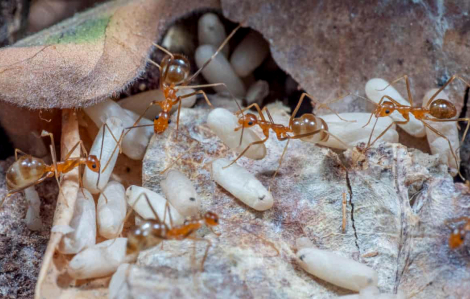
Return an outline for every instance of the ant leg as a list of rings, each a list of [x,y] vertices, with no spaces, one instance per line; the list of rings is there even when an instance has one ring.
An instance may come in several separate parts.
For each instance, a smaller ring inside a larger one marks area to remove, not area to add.
[[[0,207],[2,207],[5,200],[9,197],[30,187],[41,183],[48,178],[52,177],[54,174],[53,172],[49,172],[48,174],[42,177],[36,181],[28,184],[19,188],[14,189],[9,191],[5,197],[0,201]],[[50,175],[51,174],[53,175]]]
[[[217,55],[223,48],[233,36],[236,32],[241,26],[242,25],[238,25],[226,38],[219,47],[209,59],[203,64],[201,68],[200,68],[189,78],[185,80],[182,84],[182,85],[186,85],[194,79]]]
[[[463,121],[467,122],[467,125],[461,140],[459,141],[462,143],[463,143],[468,132],[470,125],[470,118],[466,118],[450,119],[440,119],[426,118],[426,120],[436,122],[456,122]]]
[[[268,134],[265,139],[253,142],[248,145],[239,155],[239,156],[228,165],[223,167],[223,169],[225,169],[232,165],[243,156],[244,153],[253,145],[265,143],[268,140],[269,136]]]
[[[121,141],[122,143],[122,137],[124,132],[124,130],[119,139],[116,139],[116,138],[106,123],[104,123],[103,126],[103,133],[101,147],[100,151],[100,155],[99,159],[101,163],[102,155],[102,153],[104,144],[105,130],[107,129],[112,137],[116,143],[116,145],[111,154],[104,168],[98,172],[98,175],[106,170],[109,165],[111,158],[119,146],[120,152],[122,152]],[[99,176],[97,182],[98,185],[99,180]]]
[[[88,154],[83,144],[82,140],[80,140],[68,151],[64,158],[64,160],[65,160],[69,159],[75,149],[80,145],[81,149],[85,154],[85,158]]]
[[[15,161],[19,160],[18,159],[18,153],[22,154],[23,155],[28,155],[28,154],[17,148],[15,148]]]
[[[458,75],[453,75],[442,87],[438,89],[434,95],[428,100],[426,107],[426,109],[429,109],[430,104],[431,104],[437,95],[442,91],[452,82],[456,79],[459,79],[469,87],[470,87],[470,85],[468,82]]]
[[[165,223],[166,219],[166,214],[168,213],[170,224],[170,229],[174,227],[173,222],[171,214],[170,205],[168,201],[166,201],[164,212],[163,222]]]
[[[261,111],[260,115],[262,116],[262,119],[265,120],[263,116],[262,115],[263,115],[263,111],[265,111],[272,125],[273,123],[274,125],[274,121],[269,111],[267,106],[265,106]]]
[[[210,240],[203,238],[199,238],[192,236],[188,236],[188,239],[190,239],[196,242],[197,241],[203,241],[207,243],[207,247],[206,247],[205,251],[201,264],[201,272],[203,272],[204,268],[204,264],[207,258],[208,252],[211,246],[212,246],[212,242]]]
[[[464,221],[470,221],[470,217],[464,216],[461,217],[453,219],[449,219],[444,222],[445,225],[449,227],[449,224],[452,223]]]
[[[445,139],[448,143],[450,150],[455,161],[458,172],[458,174],[463,181],[467,181],[466,180],[460,172],[459,167],[460,163],[459,160],[455,154],[452,145],[450,141],[446,136],[441,133],[436,129],[427,123],[422,120],[421,120],[424,125],[436,134],[441,137]]]
[[[279,164],[276,170],[271,179],[271,183],[270,183],[268,191],[270,192],[271,187],[272,183],[278,172],[282,164],[283,159],[287,150],[289,143],[291,139],[289,137],[285,146],[281,156],[279,160]]]
[[[179,100],[177,115],[176,130],[176,141],[178,138],[178,133],[179,125],[180,115],[182,104],[181,100]]]
[[[134,204],[139,200],[141,196],[144,196],[146,200],[148,205],[152,211],[153,215],[154,213],[155,219],[156,219],[158,223],[162,223],[158,215],[150,201],[146,193],[145,194],[144,192],[139,195]]]
[[[350,122],[354,122],[356,121],[351,121],[344,119],[335,111],[329,107],[327,103],[332,103],[340,100],[345,98],[347,95],[333,100],[326,103],[322,103],[316,99],[311,95],[307,93],[303,93],[301,96],[300,100],[291,116],[293,120],[293,118],[297,113],[300,108],[300,106],[303,101],[305,97],[308,97],[309,99],[317,104],[319,104],[319,108],[323,106],[329,110],[333,113],[340,119],[343,121]]]
[[[407,90],[408,97],[408,101],[410,104],[410,106],[413,106],[413,99],[411,93],[410,85],[409,80],[407,74],[396,79],[390,83],[384,88],[382,89],[377,90],[379,91],[383,91],[389,87],[390,86],[392,86],[399,81],[403,79],[405,80],[405,82]]]

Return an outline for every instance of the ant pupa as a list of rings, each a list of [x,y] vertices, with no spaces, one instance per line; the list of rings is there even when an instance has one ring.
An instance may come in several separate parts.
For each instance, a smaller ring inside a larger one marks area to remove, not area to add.
[[[51,140],[50,148],[53,164],[51,165],[46,164],[44,160],[25,153],[19,149],[15,149],[15,161],[8,169],[6,173],[6,179],[8,192],[4,199],[0,202],[0,208],[7,198],[14,194],[22,191],[31,186],[41,183],[48,178],[55,177],[60,188],[60,175],[69,172],[75,168],[85,164],[89,169],[97,174],[100,170],[100,160],[94,155],[88,155],[86,150],[81,140],[75,144],[65,156],[64,161],[57,161],[57,158],[54,146],[55,146],[53,134],[43,130],[40,136],[44,137],[49,136]],[[81,149],[81,157],[69,157],[79,145]],[[82,186],[81,175],[79,175],[79,180],[80,186]],[[18,153],[24,155],[18,158]]]
[[[394,123],[399,124],[407,124],[410,120],[410,114],[423,123],[423,125],[437,135],[445,139],[449,146],[452,155],[458,167],[459,161],[450,141],[447,137],[435,128],[431,126],[428,122],[453,122],[466,121],[467,125],[461,139],[461,144],[465,140],[470,124],[470,118],[453,118],[457,116],[457,109],[453,103],[445,99],[436,98],[448,85],[456,79],[461,80],[466,86],[470,86],[464,79],[457,75],[453,75],[447,82],[432,95],[425,107],[413,107],[413,99],[411,93],[409,80],[407,74],[395,80],[386,86],[383,90],[396,83],[400,80],[404,80],[406,85],[408,99],[409,105],[405,105],[401,104],[388,95],[384,95],[379,102],[376,109],[370,116],[369,120],[364,127],[369,124],[374,115],[377,120],[381,117],[388,117],[395,111],[399,112],[405,120],[401,121],[395,121],[391,124],[379,135],[371,142],[372,136],[375,126],[374,125],[365,150],[369,149],[377,140],[387,132]],[[459,175],[465,182],[465,179],[458,170]]]
[[[315,98],[307,93],[303,93],[289,120],[289,126],[275,123],[267,107],[260,109],[259,105],[255,103],[237,112],[238,115],[243,115],[238,119],[239,127],[234,130],[238,130],[248,128],[259,125],[265,137],[264,139],[250,143],[238,156],[238,157],[229,164],[225,168],[235,163],[239,160],[250,147],[257,144],[263,144],[269,139],[270,133],[272,129],[279,141],[288,140],[285,146],[279,161],[279,165],[273,176],[275,177],[281,166],[283,158],[286,152],[291,139],[299,139],[313,143],[326,142],[331,137],[337,139],[345,148],[349,148],[340,139],[329,132],[327,123],[321,118],[311,113],[307,113],[297,118],[295,117],[305,97],[307,97],[313,101],[319,103]],[[243,114],[243,112],[253,107],[259,112],[259,118],[255,115],[251,113]],[[330,108],[327,103],[320,103],[319,106],[324,106],[328,109],[336,114],[342,121],[349,121],[344,119]],[[330,103],[338,101],[345,97],[341,97],[328,102]],[[266,112],[269,120],[265,118],[263,112]]]
[[[446,222],[446,226],[447,225],[451,222],[455,223],[456,222],[461,222],[465,221],[465,223],[454,229],[452,231],[449,238],[449,247],[453,249],[455,249],[463,245],[464,242],[467,234],[468,233],[470,232],[470,217],[464,217],[466,216],[451,220]]]
[[[179,240],[190,239],[194,241],[202,241],[207,243],[203,258],[201,262],[201,271],[203,270],[204,264],[209,250],[212,244],[208,239],[195,237],[193,234],[204,225],[208,227],[214,234],[219,235],[212,229],[219,224],[219,218],[214,212],[206,212],[203,217],[198,217],[186,220],[183,224],[173,226],[170,212],[170,227],[165,222],[165,220],[161,220],[151,204],[149,199],[145,193],[141,194],[146,200],[154,215],[155,219],[144,219],[141,223],[130,230],[127,237],[128,239],[126,253],[128,255],[135,255],[141,251],[155,246],[164,240]],[[169,206],[167,201],[166,210]]]

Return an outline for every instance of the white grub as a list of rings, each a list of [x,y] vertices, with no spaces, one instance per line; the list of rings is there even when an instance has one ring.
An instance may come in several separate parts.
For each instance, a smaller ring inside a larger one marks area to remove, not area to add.
[[[103,124],[100,129],[94,141],[89,154],[97,156],[100,160],[101,167],[100,170],[100,177],[97,172],[94,172],[86,167],[84,172],[83,181],[84,187],[94,194],[100,193],[104,188],[108,182],[114,168],[119,153],[119,149],[116,149],[116,143],[108,129],[109,128],[114,136],[117,138],[122,134],[124,127],[122,121],[115,117],[111,117],[106,120],[107,127],[106,130]],[[108,161],[110,161],[108,166],[103,172],[103,169]],[[105,130],[104,140],[102,149],[103,130]],[[99,183],[97,187],[98,178],[99,176]],[[100,155],[101,151],[103,155]]]
[[[243,139],[240,146],[240,139],[242,132],[242,130],[235,131],[236,128],[240,127],[237,117],[234,114],[227,110],[222,108],[216,108],[209,113],[207,123],[210,128],[222,141],[226,145],[231,149],[236,151],[237,153],[241,153],[250,143],[261,140],[259,136],[250,128],[245,128],[243,134]],[[263,159],[266,155],[266,148],[264,144],[258,144],[250,147],[248,151],[243,155],[247,158],[257,160]]]
[[[255,31],[251,31],[242,41],[235,49],[232,54],[230,60],[232,67],[237,75],[241,77],[244,77],[252,73],[264,60],[267,56],[269,52],[269,45],[263,38],[261,34]]]
[[[145,197],[141,194],[145,193],[149,199],[150,203],[162,222],[165,218],[165,223],[170,226],[171,226],[170,218],[168,214],[168,210],[165,214],[167,200],[157,193],[142,187],[133,185],[127,188],[126,193],[128,203],[138,215],[144,219],[156,219],[154,214]],[[168,204],[171,217],[173,225],[183,224],[184,218],[169,202]]]
[[[297,251],[297,260],[301,267],[307,272],[317,277],[340,287],[355,291],[359,291],[364,288],[370,286],[377,286],[378,278],[377,272],[371,268],[363,264],[342,256],[336,254],[332,252],[311,247],[303,247]]]
[[[241,79],[237,76],[229,62],[223,55],[217,55],[202,71],[203,77],[210,83],[225,83],[227,87],[219,86],[213,88],[220,93],[227,93],[227,88],[228,88],[233,95],[238,98],[243,98],[246,93],[245,87]],[[198,67],[202,67],[205,62],[208,61],[215,52],[217,48],[211,45],[202,45],[197,48],[195,54],[195,60]]]
[[[398,291],[398,294],[380,293],[379,289],[375,286],[368,286],[361,290],[360,290],[359,294],[357,294],[342,296],[337,297],[337,298],[346,299],[404,299],[406,298],[403,293],[404,292]]]
[[[224,26],[217,15],[213,13],[206,13],[199,19],[198,24],[198,35],[199,45],[211,45],[218,48],[227,37]],[[224,46],[221,52],[225,57],[228,57],[229,50],[229,46],[228,44]]]
[[[447,164],[450,168],[457,169],[458,167],[453,156],[448,142],[442,137],[433,132],[428,128],[426,128],[426,132],[427,138],[430,148],[432,154],[440,154],[440,162]],[[459,160],[459,155],[457,151],[460,145],[457,124],[457,122],[437,122],[427,121],[427,123],[448,138],[457,157]],[[432,89],[426,93],[423,99],[423,107],[425,107],[432,96],[436,93],[438,89]],[[434,99],[444,99],[450,101],[448,95],[442,90]]]
[[[72,278],[79,279],[85,279],[103,277],[110,275],[115,272],[119,265],[125,262],[130,262],[126,256],[127,238],[116,238],[118,239],[113,239],[102,242],[84,250],[73,257],[69,264],[68,273]]]
[[[108,99],[98,104],[84,109],[86,114],[87,114],[99,128],[108,117],[117,117],[122,121],[124,128],[127,128],[133,126],[138,117],[138,115],[127,113],[120,105],[113,101]],[[137,160],[143,159],[144,154],[150,139],[153,134],[153,130],[152,126],[147,126],[129,130],[122,142],[122,150],[125,155],[132,159]],[[142,119],[139,123],[139,125],[152,125],[153,123],[147,119]],[[116,138],[120,138],[119,134]]]
[[[383,96],[385,95],[389,96],[399,103],[405,105],[410,105],[410,103],[402,97],[398,91],[392,86],[388,86],[385,90],[383,90],[389,83],[381,78],[375,78],[370,80],[366,83],[365,90],[367,97],[376,103],[379,103]],[[408,133],[416,137],[425,137],[425,132],[424,125],[411,114],[410,115],[410,121],[406,124],[397,124]],[[404,119],[398,111],[394,111],[390,116],[396,121],[403,121]]]
[[[236,163],[225,169],[223,168],[231,163],[231,161],[227,159],[218,159],[212,162],[212,175],[215,182],[221,186],[234,196],[253,209],[260,211],[264,211],[270,209],[273,205],[273,199],[272,195],[255,176]]]
[[[123,228],[123,222],[126,215],[127,205],[124,186],[118,182],[114,181],[110,181],[100,195],[97,207],[97,221],[99,234],[105,238],[109,239],[116,238],[121,232]]]
[[[79,252],[96,244],[96,217],[95,202],[89,191],[85,189],[80,189],[75,202],[74,212],[70,224],[73,231],[65,235],[62,239],[59,245],[59,252],[66,254],[74,254]]]
[[[179,213],[185,217],[195,216],[199,214],[200,201],[197,193],[191,181],[183,174],[177,170],[172,169],[167,172],[166,178],[160,183],[163,192],[168,200],[175,208]]]
[[[355,147],[358,143],[363,142],[367,143],[371,134],[374,123],[377,120],[373,117],[370,124],[363,128],[369,119],[371,114],[369,113],[340,113],[339,115],[346,120],[356,120],[356,122],[346,122],[338,118],[338,116],[334,114],[320,116],[324,119],[328,126],[328,131],[350,147]],[[372,137],[371,142],[372,142],[394,121],[389,117],[383,117],[379,118]],[[378,140],[385,142],[389,142],[394,143],[398,142],[399,137],[396,129],[396,125],[394,125]],[[346,149],[345,146],[336,139],[330,136],[326,142],[319,142],[318,144],[337,149]]]
[[[121,299],[130,298],[130,293],[129,286],[127,280],[131,265],[126,263],[120,265],[117,270],[113,275],[110,281],[108,291],[109,289],[109,293],[108,298],[111,299]]]
[[[259,80],[250,86],[247,92],[246,96],[246,100],[248,105],[255,103],[259,104],[260,106],[264,99],[268,96],[269,92],[269,83],[263,80]]]
[[[41,202],[38,194],[34,186],[24,189],[25,197],[28,203],[28,208],[26,216],[26,224],[29,230],[36,231],[41,230],[42,226],[42,221],[40,215],[40,208]]]
[[[161,101],[165,100],[164,93],[160,90],[151,90],[149,91],[143,92],[126,98],[119,101],[118,103],[121,107],[131,111],[135,113],[140,116],[145,113],[144,118],[149,120],[153,120],[162,110],[159,105],[152,105],[146,112],[145,111],[153,101]],[[194,95],[183,99],[181,102],[182,107],[191,108],[195,103],[198,96]],[[192,93],[196,90],[190,88],[186,88],[177,91],[177,96],[181,96]],[[172,107],[171,113],[175,111],[179,107],[176,105]]]

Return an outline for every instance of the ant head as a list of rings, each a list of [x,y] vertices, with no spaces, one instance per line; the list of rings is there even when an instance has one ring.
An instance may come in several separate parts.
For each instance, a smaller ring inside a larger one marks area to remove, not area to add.
[[[465,231],[462,229],[455,229],[451,234],[449,238],[449,247],[453,249],[460,247],[463,243],[465,239]]]
[[[429,111],[431,115],[439,119],[449,119],[454,117],[457,115],[457,111],[454,105],[454,104],[447,100],[443,99],[437,99],[432,102],[430,106],[430,111]]]
[[[210,226],[215,226],[219,224],[219,216],[212,212],[206,212],[204,216],[204,219],[207,225]]]
[[[100,162],[98,158],[94,155],[89,155],[86,160],[86,164],[88,168],[94,172],[99,172],[100,168]]]
[[[258,118],[253,114],[250,113],[246,114],[238,120],[239,124],[244,127],[251,127],[257,124],[258,122]]]
[[[173,57],[167,56],[162,60],[161,65],[161,71],[163,83],[166,85],[172,85],[170,84],[176,85],[180,84],[186,80],[190,73],[190,63],[187,58],[179,54],[175,54]]]
[[[154,131],[159,134],[164,132],[167,128],[171,121],[169,113],[162,111],[155,117],[154,122]]]
[[[384,101],[381,105],[377,107],[375,114],[376,117],[382,117],[389,116],[395,111],[396,107],[394,103],[389,101]]]

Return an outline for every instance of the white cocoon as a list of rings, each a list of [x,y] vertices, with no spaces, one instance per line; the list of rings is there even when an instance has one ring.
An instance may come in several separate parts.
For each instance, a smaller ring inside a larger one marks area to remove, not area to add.
[[[261,140],[257,134],[250,128],[245,128],[243,134],[243,139],[240,146],[240,139],[242,132],[242,130],[235,131],[239,126],[237,117],[229,111],[223,108],[216,108],[209,113],[207,123],[210,128],[222,141],[226,145],[231,149],[236,151],[237,153],[241,153],[250,143]],[[264,144],[258,144],[250,147],[250,149],[243,155],[248,158],[258,160],[263,159],[266,155],[266,148]]]
[[[242,167],[235,163],[229,167],[224,169],[222,168],[232,163],[227,159],[218,159],[212,162],[212,175],[215,182],[221,186],[234,196],[250,207],[256,210],[261,211],[269,209],[273,206],[273,199],[272,195],[255,176]]]
[[[339,119],[337,115],[332,114],[321,116],[324,119],[328,126],[328,131],[333,135],[337,137],[349,147],[353,147],[361,142],[367,143],[371,134],[374,123],[376,120],[374,116],[371,121],[371,123],[366,127],[362,128],[367,122],[370,117],[371,113],[341,113],[338,115],[347,120],[358,120],[355,122],[346,122]],[[393,121],[390,117],[383,117],[379,118],[372,137],[371,142],[383,132]],[[394,143],[398,142],[398,134],[396,130],[396,125],[393,125],[379,140],[381,141]],[[319,142],[318,144],[333,148],[342,149],[346,149],[343,144],[336,139],[330,136],[326,142]]]
[[[227,87],[234,96],[240,98],[244,97],[246,92],[245,87],[242,81],[235,73],[227,59],[222,55],[217,55],[202,71],[202,76],[210,83],[225,83]],[[196,48],[195,57],[196,63],[199,68],[202,67],[205,62],[209,60],[216,50],[215,46],[209,45],[203,45]],[[226,88],[222,86],[214,87],[214,89],[220,93],[227,92]]]
[[[117,103],[108,99],[98,104],[84,109],[86,114],[87,114],[99,128],[108,117],[114,117],[118,118],[122,121],[124,128],[132,127],[139,116],[134,114],[128,113]],[[127,133],[122,142],[122,150],[125,155],[132,159],[137,160],[143,159],[144,154],[150,139],[153,134],[153,127],[150,126],[132,129]],[[151,125],[154,123],[147,119],[143,119],[137,124],[142,125]],[[115,135],[116,139],[120,138],[121,134]],[[126,133],[129,130],[125,130]]]
[[[121,107],[131,111],[135,113],[139,116],[145,113],[144,118],[149,120],[153,120],[162,110],[159,105],[153,105],[145,112],[150,103],[154,101],[162,101],[165,99],[162,91],[158,89],[144,92],[128,97],[119,101],[118,103]],[[197,96],[193,95],[182,100],[181,105],[187,108],[191,107],[195,104]],[[195,92],[195,90],[191,88],[186,88],[177,91],[177,95],[180,96]],[[177,109],[178,105],[172,106],[171,112],[173,112]],[[153,133],[153,129],[151,126],[150,128]]]
[[[100,195],[97,207],[97,216],[98,230],[100,235],[108,239],[116,238],[121,232],[123,228],[123,222],[126,215],[127,205],[124,186],[118,182],[114,181],[110,181]]]
[[[28,208],[26,216],[26,223],[29,230],[36,231],[42,229],[42,221],[40,215],[40,206],[41,202],[38,194],[34,186],[24,189],[25,197],[28,203]]]
[[[113,275],[110,281],[108,291],[109,289],[109,293],[108,298],[111,299],[125,299],[130,298],[129,289],[129,285],[127,282],[128,273],[130,270],[131,265],[126,263],[120,265],[117,270]]]
[[[325,250],[321,250],[311,247],[306,247],[298,250],[297,255],[298,262],[305,271],[317,277],[340,287],[355,291],[359,291],[364,288],[370,286],[377,286],[378,279],[378,275],[375,270],[365,265],[350,259]]]
[[[64,236],[61,241],[58,248],[61,253],[68,254],[75,254],[96,244],[96,219],[95,202],[89,191],[85,189],[80,189],[75,202],[74,213],[69,226],[74,230]]]
[[[69,265],[68,272],[71,277],[77,279],[87,279],[107,276],[115,272],[119,265],[126,260],[126,254],[127,238],[119,238],[105,241],[88,248],[74,256]]]
[[[242,41],[235,49],[232,54],[230,60],[232,67],[236,74],[241,77],[245,77],[252,73],[264,60],[267,56],[269,52],[269,44],[263,38],[261,34],[255,31],[251,31]]]
[[[157,193],[142,187],[133,185],[127,188],[126,193],[128,203],[138,215],[144,219],[156,219],[154,214],[145,197],[141,194],[145,193],[149,199],[150,203],[162,222],[164,218],[166,224],[171,227],[170,218],[167,212],[165,217],[165,209],[167,202],[167,200]],[[178,225],[184,223],[184,218],[169,202],[169,209],[173,225]]]
[[[448,165],[450,168],[457,169],[458,167],[452,154],[449,144],[445,138],[441,137],[428,128],[426,126],[426,132],[427,138],[430,148],[432,154],[439,154],[441,162]],[[457,122],[438,122],[426,121],[431,126],[448,138],[452,146],[452,148],[458,159],[460,159],[459,154],[455,151],[459,148],[460,144],[457,125]],[[424,97],[422,106],[425,107],[430,99],[439,89],[432,89],[426,93]],[[443,90],[433,99],[444,99],[450,101],[448,96]]]
[[[389,83],[381,78],[375,78],[370,80],[366,83],[365,90],[367,97],[376,103],[379,103],[383,96],[389,96],[399,103],[405,105],[410,105],[410,103],[402,97],[398,91],[392,86],[388,86],[385,90],[383,90]],[[409,114],[411,120],[405,125],[400,124],[398,125],[408,133],[416,137],[425,137],[425,132],[424,125],[411,114]],[[404,119],[398,111],[396,111],[391,114],[391,118],[397,121],[403,121]]]
[[[93,194],[100,193],[104,188],[108,182],[114,168],[119,153],[119,149],[115,149],[117,144],[107,128],[105,131],[103,146],[102,150],[102,154],[100,157],[101,150],[101,146],[103,139],[103,134],[104,126],[101,127],[94,141],[89,154],[92,155],[96,155],[100,160],[101,167],[100,168],[100,179],[99,184],[97,187],[98,173],[92,171],[87,167],[85,167],[83,182],[85,188]],[[121,136],[124,127],[122,122],[119,118],[111,117],[106,120],[106,123],[114,136]],[[103,169],[108,161],[110,161],[108,166],[104,172]]]
[[[168,200],[182,216],[187,217],[194,216],[199,214],[200,201],[195,189],[191,181],[183,174],[177,170],[172,169],[167,172],[166,178],[160,183],[163,192],[165,196]]]
[[[258,80],[250,86],[247,92],[246,96],[246,100],[248,105],[255,103],[261,105],[261,104],[266,96],[268,96],[269,92],[269,83],[263,80]]]
[[[206,44],[214,46],[217,49],[227,37],[224,26],[217,15],[213,13],[206,13],[199,19],[198,24],[198,35],[199,45],[206,45]],[[221,51],[221,53],[226,57],[228,57],[229,50],[229,46],[227,43]]]

